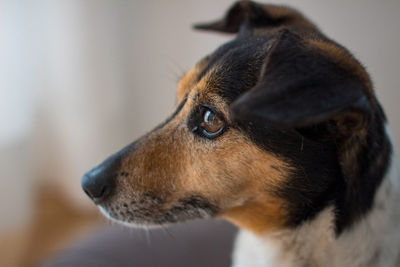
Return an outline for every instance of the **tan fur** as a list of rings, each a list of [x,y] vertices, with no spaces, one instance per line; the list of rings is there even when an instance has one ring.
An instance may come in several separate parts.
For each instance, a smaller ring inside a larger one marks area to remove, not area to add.
[[[284,207],[285,203],[281,200],[276,198],[270,198],[266,197],[255,200],[250,201],[241,206],[234,207],[223,213],[221,216],[226,219],[237,225],[238,227],[249,230],[258,235],[260,235],[268,231],[276,230],[286,223],[285,220],[285,216],[286,216]]]

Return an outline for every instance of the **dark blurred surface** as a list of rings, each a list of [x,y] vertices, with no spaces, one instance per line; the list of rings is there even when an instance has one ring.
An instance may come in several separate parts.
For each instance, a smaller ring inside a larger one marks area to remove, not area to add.
[[[233,242],[237,229],[229,223],[222,221],[195,221],[190,223],[174,225],[170,227],[162,229],[154,229],[150,230],[125,228],[119,225],[115,225],[99,229],[84,239],[44,263],[41,267],[60,267],[83,266],[90,267],[94,266],[99,267],[111,266],[116,267],[134,267],[138,266],[143,267],[214,267],[219,267],[230,266]]]

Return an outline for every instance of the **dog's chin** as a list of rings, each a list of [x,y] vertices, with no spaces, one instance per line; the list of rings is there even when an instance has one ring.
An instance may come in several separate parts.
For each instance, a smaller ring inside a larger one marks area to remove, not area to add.
[[[166,223],[162,224],[158,224],[150,221],[146,221],[140,220],[142,221],[136,221],[129,219],[129,220],[118,218],[117,218],[112,215],[103,207],[99,205],[100,206],[98,206],[102,214],[109,220],[114,223],[116,223],[127,227],[134,228],[143,228],[147,229],[152,228],[158,228],[169,225]]]
[[[173,223],[183,222],[196,219],[206,219],[214,217],[218,214],[219,209],[202,197],[196,196],[192,196],[173,202],[166,202],[152,196],[151,198],[145,197],[138,200],[114,199],[99,204],[98,207],[104,215],[112,221],[131,227],[138,227],[151,228],[165,226],[169,225]]]

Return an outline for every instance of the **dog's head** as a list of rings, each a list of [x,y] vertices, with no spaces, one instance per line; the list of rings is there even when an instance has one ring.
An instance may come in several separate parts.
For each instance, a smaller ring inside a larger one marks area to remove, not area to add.
[[[116,220],[137,225],[160,225],[199,218],[218,217],[225,218],[256,233],[296,226],[309,219],[329,205],[333,205],[338,215],[338,229],[350,224],[369,209],[375,190],[381,179],[362,181],[365,173],[372,176],[385,170],[390,146],[384,142],[384,116],[374,95],[369,77],[363,67],[342,47],[322,35],[314,25],[296,11],[288,8],[243,1],[235,4],[222,20],[209,24],[198,25],[197,28],[238,34],[236,38],[202,59],[179,82],[177,95],[178,103],[172,115],[156,128],[84,175],[83,188],[105,214]],[[369,167],[371,157],[381,163]],[[381,145],[371,152],[371,143]]]

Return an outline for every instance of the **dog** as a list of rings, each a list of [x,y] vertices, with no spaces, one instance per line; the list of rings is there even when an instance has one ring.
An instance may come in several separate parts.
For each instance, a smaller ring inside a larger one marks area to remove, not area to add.
[[[196,29],[236,34],[235,38],[202,59],[179,80],[177,95],[178,104],[171,116],[153,130],[85,174],[82,179],[83,189],[107,217],[131,226],[157,226],[204,218],[224,218],[241,228],[234,246],[233,267],[265,266],[384,267],[400,266],[400,198],[398,166],[384,112],[373,91],[373,85],[367,72],[348,50],[326,36],[307,18],[292,8],[245,1],[234,3],[222,19],[210,23],[195,25]]]

